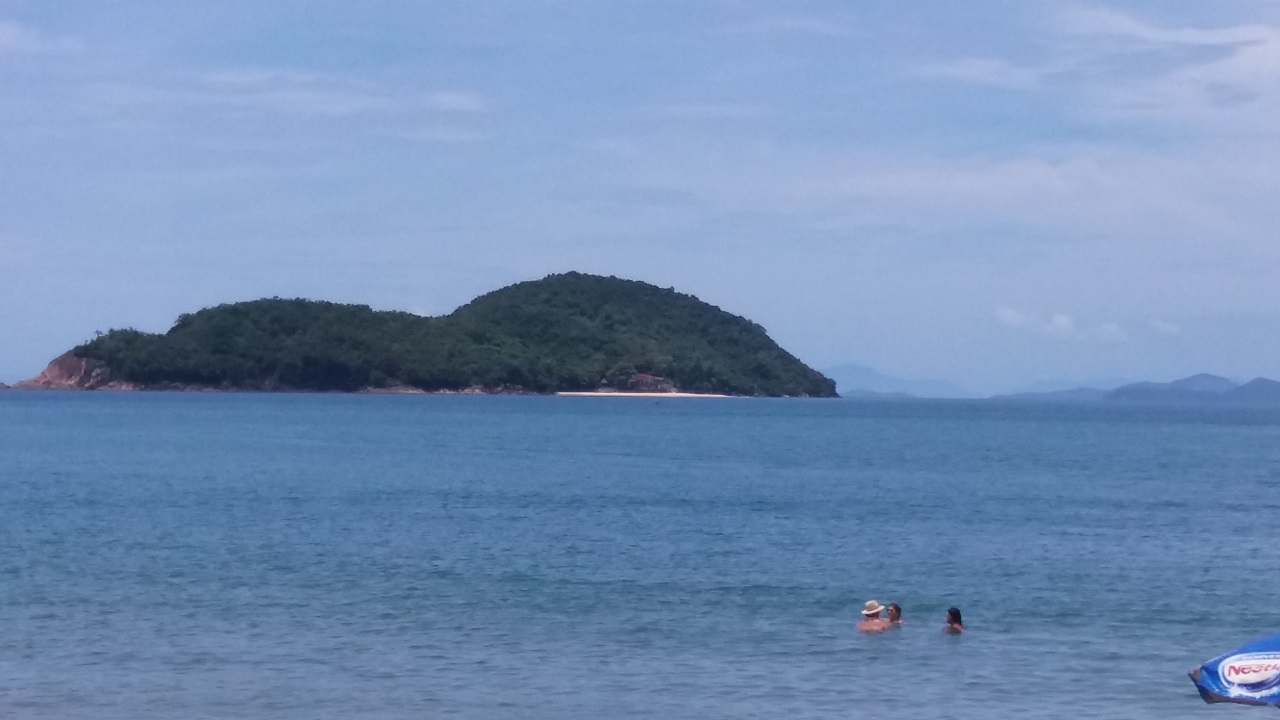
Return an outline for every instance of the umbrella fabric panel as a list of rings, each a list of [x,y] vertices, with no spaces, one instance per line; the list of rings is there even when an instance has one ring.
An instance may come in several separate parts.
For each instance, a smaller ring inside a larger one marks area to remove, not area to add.
[[[1256,640],[1237,649],[1205,663],[1191,673],[1191,677],[1205,702],[1228,702],[1252,705],[1280,705],[1280,633]]]

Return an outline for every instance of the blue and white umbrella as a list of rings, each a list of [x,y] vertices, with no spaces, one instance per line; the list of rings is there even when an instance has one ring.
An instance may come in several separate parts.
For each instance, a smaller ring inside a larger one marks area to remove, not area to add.
[[[1250,705],[1280,705],[1280,633],[1253,641],[1233,651],[1205,663],[1189,674],[1206,703],[1228,702]]]

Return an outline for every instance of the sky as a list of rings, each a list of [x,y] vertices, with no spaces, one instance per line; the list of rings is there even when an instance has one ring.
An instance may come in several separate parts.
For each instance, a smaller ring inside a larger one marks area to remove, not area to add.
[[[945,379],[978,393],[1010,391],[1046,380],[1076,383],[1102,378],[1169,379],[1204,371],[1241,379],[1280,375],[1280,8],[1278,0],[1005,1],[641,0],[310,0],[187,2],[124,0],[0,0],[0,382],[30,377],[56,355],[108,328],[165,331],[179,314],[219,303],[274,296],[318,298],[437,315],[504,285],[569,270],[623,276],[677,289],[759,322],[785,347],[818,369],[856,362],[896,376]]]

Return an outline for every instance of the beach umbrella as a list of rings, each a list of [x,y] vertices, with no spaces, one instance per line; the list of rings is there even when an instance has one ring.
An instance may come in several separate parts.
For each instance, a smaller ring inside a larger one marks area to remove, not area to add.
[[[1189,674],[1205,703],[1229,702],[1250,705],[1280,705],[1280,633],[1256,640],[1226,654],[1208,661]]]

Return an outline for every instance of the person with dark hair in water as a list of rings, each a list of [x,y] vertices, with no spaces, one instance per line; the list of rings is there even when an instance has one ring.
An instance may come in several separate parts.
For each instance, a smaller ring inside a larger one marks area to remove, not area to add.
[[[946,626],[943,631],[950,634],[958,634],[964,631],[964,627],[960,610],[955,607],[951,607],[946,612]]]
[[[886,614],[889,624],[894,627],[900,626],[902,623],[902,608],[897,602],[886,605]]]

